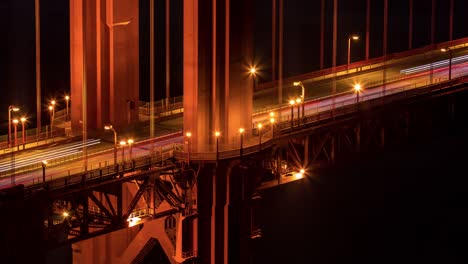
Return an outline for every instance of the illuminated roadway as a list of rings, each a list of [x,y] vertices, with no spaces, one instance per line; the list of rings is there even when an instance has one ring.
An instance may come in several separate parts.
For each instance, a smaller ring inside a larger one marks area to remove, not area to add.
[[[305,87],[305,115],[313,115],[324,111],[328,111],[334,106],[336,108],[357,103],[357,97],[353,89],[353,84],[360,83],[363,89],[359,96],[359,102],[383,96],[383,69],[360,71],[352,69],[347,73],[337,74],[336,89],[337,93],[334,98],[330,97],[332,82],[330,78],[301,79]],[[36,169],[25,173],[17,172],[14,178],[16,184],[23,184],[28,185],[41,182],[43,177],[41,161],[57,158],[64,158],[62,162],[53,166],[46,167],[46,181],[65,176],[83,172],[85,163],[79,156],[83,157],[80,141],[42,149],[37,149],[26,151],[14,155],[5,155],[0,158],[0,173],[11,169],[13,165],[19,170],[23,167],[32,166]],[[415,66],[430,63],[427,58],[419,59],[409,58],[396,65],[387,66],[385,75],[387,82],[384,89],[386,95],[410,89],[414,89],[447,80],[449,70],[445,58],[435,57],[434,64],[441,61],[441,65],[410,74],[404,73],[405,69],[410,69]],[[284,84],[283,100],[284,104],[278,108],[277,88],[266,89],[256,92],[254,96],[254,114],[253,118],[254,126],[258,122],[268,122],[270,110],[281,114],[281,121],[290,120],[290,106],[286,104],[290,99],[300,95],[299,90],[291,84]],[[105,143],[97,139],[87,139],[89,156],[86,160],[87,169],[89,170],[113,164],[114,157],[113,144]],[[169,125],[165,133],[163,128],[158,132],[164,139],[154,141],[153,150],[158,151],[162,146],[171,147],[183,143],[182,133],[170,133],[170,131],[181,131],[183,126],[181,117],[167,121]],[[454,59],[466,55],[468,51],[462,48],[458,51],[454,50],[452,62],[452,79],[461,76],[468,75],[468,62]],[[132,158],[151,155],[151,142],[141,135],[142,140],[138,140],[132,148]],[[8,176],[0,178],[0,188],[11,185],[12,179]],[[117,162],[121,164],[122,156],[122,149],[119,145]],[[125,160],[129,161],[129,146],[124,147]],[[66,156],[77,156],[74,161],[67,161]],[[294,106],[294,118],[297,118],[297,106]],[[413,57],[421,57],[421,54]]]

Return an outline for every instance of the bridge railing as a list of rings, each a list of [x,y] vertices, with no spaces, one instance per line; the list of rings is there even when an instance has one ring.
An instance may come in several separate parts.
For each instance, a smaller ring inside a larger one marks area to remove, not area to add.
[[[136,142],[133,146],[133,149],[150,143],[153,141],[160,145],[153,148],[153,153],[149,155],[155,155],[171,153],[177,149],[179,145],[177,142],[182,140],[176,140],[182,135],[182,131],[177,132],[154,138],[154,140],[150,139]],[[83,155],[82,149],[77,150],[76,153],[64,155],[65,156],[47,160],[47,169],[49,169],[67,162],[79,161],[85,158],[90,160],[93,157],[101,155],[111,154],[114,150],[104,146],[95,148],[87,150],[87,155]],[[42,165],[42,161],[29,165],[17,168],[15,165],[14,155],[11,164],[11,169],[0,172],[0,178],[21,174],[26,174],[41,169]],[[70,175],[74,173],[81,173],[83,169],[83,166],[79,166],[78,168],[65,170],[61,172],[53,173],[55,174],[48,173],[47,180],[51,180],[53,178],[61,177],[65,175]],[[109,166],[114,164],[113,158],[97,163],[91,163],[87,166],[92,170],[94,164],[94,168],[102,168],[102,166]],[[42,182],[42,179],[36,179],[34,183]],[[130,160],[128,156],[125,159],[126,163]],[[175,141],[176,143],[169,143],[166,141]],[[147,151],[151,151],[150,146]]]
[[[261,138],[258,130],[249,130],[244,133],[242,148],[243,155],[246,155],[261,151],[264,148],[270,147],[272,143],[271,139],[273,138],[273,131],[270,126],[264,126],[260,132],[261,134]],[[216,150],[216,144],[199,145],[197,151],[189,151],[189,146],[187,141],[184,145],[180,145],[178,150],[174,152],[174,157],[181,160],[215,160],[217,155]],[[241,144],[240,146],[240,137],[228,143],[218,143],[218,159],[226,159],[240,156]]]
[[[277,112],[284,113],[283,117],[287,120],[273,124],[273,129],[269,126],[263,131],[261,143],[258,136],[248,137],[243,140],[243,154],[245,155],[260,151],[263,148],[269,147],[273,143],[272,139],[282,133],[295,129],[304,125],[308,125],[332,118],[350,114],[359,111],[359,105],[364,103],[371,107],[378,106],[395,101],[419,95],[460,83],[466,82],[466,77],[468,73],[458,73],[453,75],[453,79],[449,81],[445,78],[440,78],[434,81],[426,80],[409,83],[396,83],[399,79],[394,80],[391,84],[396,85],[392,89],[384,90],[377,85],[373,88],[369,88],[359,95],[359,103],[357,103],[358,98],[354,92],[349,92],[337,94],[336,97],[341,97],[345,96],[345,99],[327,104],[319,104],[308,106],[305,112],[304,118],[291,118],[289,106],[285,107],[279,108]],[[226,159],[240,156],[240,140],[226,144],[218,144],[218,153],[216,153],[216,144],[199,147],[206,151],[189,152],[187,141],[183,148],[184,151],[178,151],[174,152],[174,156],[179,159],[188,160],[215,160],[217,155],[219,159]],[[370,94],[365,94],[367,90]],[[295,108],[293,112],[295,115]]]
[[[421,76],[417,75],[401,75],[383,80],[366,83],[359,97],[360,102],[367,98],[384,96],[384,93],[376,93],[377,89],[382,89],[385,83],[385,95],[428,86],[429,85],[448,81],[448,73],[442,76],[436,75],[440,70],[434,70],[433,76],[428,75],[421,80]],[[341,106],[344,102],[338,101],[334,104],[323,104],[322,102],[335,98],[352,97],[356,98],[355,93],[350,86],[345,90],[335,94],[312,99],[305,102],[305,115],[311,115],[327,111],[330,111]],[[291,106],[285,103],[280,106],[274,106],[269,108],[265,108],[255,113],[252,119],[254,123],[268,123],[270,117],[269,115],[272,111],[276,116],[276,120],[280,122],[291,121]],[[468,75],[468,72],[456,72],[460,68],[466,66],[468,62],[466,62],[461,64],[452,66],[452,79]],[[297,104],[294,108],[293,115],[296,115]],[[352,102],[352,100],[346,100],[348,104]],[[372,92],[372,95],[366,95],[371,92]],[[357,101],[354,98],[354,103]]]
[[[283,84],[291,84],[295,81],[301,80],[301,81],[313,79],[325,79],[333,77],[334,74],[353,72],[380,68],[384,65],[389,66],[393,64],[399,64],[408,57],[418,55],[426,56],[427,53],[439,51],[442,48],[450,47],[451,49],[455,49],[468,47],[468,37],[446,42],[445,43],[433,44],[418,48],[397,53],[388,54],[388,55],[357,62],[351,63],[349,67],[349,72],[347,65],[340,65],[336,67],[320,70],[289,78],[283,79]],[[268,89],[278,86],[278,81],[271,81],[273,82],[264,83],[256,86],[256,90]]]
[[[450,81],[443,79],[437,82],[431,83],[424,81],[413,83],[409,85],[405,84],[393,89],[385,91],[381,90],[368,95],[362,94],[359,98],[359,103],[357,104],[357,96],[352,93],[353,97],[341,101],[334,104],[318,105],[314,107],[310,107],[304,112],[306,113],[304,119],[300,118],[295,118],[292,123],[289,115],[289,120],[278,123],[275,127],[275,133],[293,128],[296,128],[306,124],[308,125],[328,119],[357,112],[360,104],[364,103],[371,107],[380,106],[388,103],[438,90],[454,85],[466,82],[467,81],[466,77],[468,74],[462,74],[458,74]]]
[[[111,178],[122,177],[140,173],[142,169],[144,173],[150,172],[154,170],[153,166],[167,160],[174,155],[170,151],[161,153],[159,155],[139,157],[129,161],[126,161],[116,165],[111,165],[100,168],[79,173],[64,177],[58,177],[55,179],[49,180],[45,182],[37,182],[24,188],[26,192],[32,192],[44,189],[44,188],[50,190],[61,189],[80,184],[82,185],[94,180],[101,181]],[[171,165],[167,165],[169,168]]]
[[[154,102],[153,104],[154,108],[154,114],[158,115],[158,116],[166,112],[180,111],[183,107],[183,96],[177,96],[179,97],[174,97],[166,99],[159,100]],[[149,116],[150,114],[150,102],[140,102],[139,112],[140,114]]]

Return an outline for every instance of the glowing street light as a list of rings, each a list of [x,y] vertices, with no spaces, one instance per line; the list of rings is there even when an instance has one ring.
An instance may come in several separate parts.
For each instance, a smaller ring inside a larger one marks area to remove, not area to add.
[[[186,132],[187,141],[188,145],[187,150],[188,148],[187,152],[188,150],[188,164],[190,164],[190,159],[191,143],[191,139],[192,133],[190,132]]]
[[[254,76],[256,75],[257,71],[255,67],[251,67],[249,70],[249,73]]]
[[[451,80],[451,76],[452,62],[452,49],[451,49],[447,47],[448,48],[442,48],[441,51],[443,52],[447,52],[448,50],[449,54],[449,80]]]
[[[253,83],[253,90],[257,89],[256,88],[256,76],[258,72],[257,71],[256,67],[252,66],[249,70],[248,72],[251,77],[252,77]]]
[[[18,119],[14,119],[13,121],[14,127],[14,145],[12,146],[17,146],[17,150],[19,150],[19,147],[17,143],[17,128],[19,121]]]
[[[28,120],[24,117],[21,117],[20,122],[21,120],[22,126],[22,139],[23,151],[25,148],[25,122]]]
[[[220,132],[218,131],[215,132],[216,144],[216,167],[218,167],[219,155],[219,140]]]
[[[270,120],[271,129],[274,130],[274,124],[276,120],[275,119],[275,114],[274,112],[270,112],[269,115],[270,117],[269,122]]]
[[[52,117],[55,118],[55,107],[56,101],[55,100],[51,100],[52,112]]]
[[[294,109],[293,109],[295,102],[296,101],[291,99],[289,102],[289,103],[291,107],[291,127],[292,129],[294,122],[293,123],[293,118],[294,112],[293,114]]]
[[[68,121],[69,117],[68,119],[69,115],[69,104],[70,96],[66,95],[65,97],[66,103],[66,121]]]
[[[261,139],[262,135],[261,131],[262,129],[262,125],[263,127],[262,123],[258,123],[257,128],[258,126],[259,140],[259,147],[260,151],[262,147],[261,145],[262,143]]]
[[[298,105],[297,111],[298,125],[300,125],[300,106],[302,101],[301,98],[296,98],[296,100],[295,100],[297,105]]]
[[[362,88],[360,84],[358,83],[354,85],[354,89],[356,93],[356,102],[359,103],[359,95],[361,91]]]
[[[48,110],[49,108],[50,118],[50,136],[53,137],[53,128],[54,112],[54,107],[51,105],[49,105]]]
[[[43,183],[45,184],[46,179],[45,177],[45,173],[46,167],[48,163],[46,160],[43,160],[41,166],[42,164],[43,174]]]
[[[240,128],[239,130],[240,136],[240,158],[242,161],[243,153],[243,135],[245,131],[244,128]]]
[[[300,96],[302,100],[302,119],[304,119],[305,112],[304,108],[306,107],[304,106],[305,100],[305,88],[302,82],[300,81],[298,81],[293,83],[294,86],[300,86],[302,91],[301,92],[301,96]]]
[[[8,109],[8,119],[9,117],[8,122],[8,146],[12,145],[11,144],[11,112],[14,111],[19,111],[19,108],[15,107],[11,105],[10,105]]]
[[[109,124],[104,127],[105,130],[109,130],[113,131],[114,135],[114,165],[118,164],[117,163],[117,133],[116,131],[111,124]]]
[[[122,162],[123,162],[125,161],[124,150],[125,145],[127,144],[126,141],[122,141],[124,140],[120,141],[120,145],[122,149]]]
[[[351,47],[350,49],[351,44],[351,40],[359,40],[359,36],[357,35],[352,35],[348,37],[348,45],[347,62],[347,69],[349,69],[350,61],[350,57]]]
[[[132,145],[134,144],[134,140],[132,139],[128,139],[127,142],[129,146],[129,157],[131,161],[132,158]]]
[[[14,145],[12,146],[17,146],[17,126],[19,122],[19,120],[18,119],[14,119],[13,121],[14,127]],[[19,150],[19,145],[18,148],[17,150]]]

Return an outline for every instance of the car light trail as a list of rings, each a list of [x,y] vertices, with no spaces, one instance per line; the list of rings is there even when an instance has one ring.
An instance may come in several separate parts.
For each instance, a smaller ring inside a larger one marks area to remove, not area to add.
[[[25,157],[19,157],[14,159],[14,165],[15,169],[18,169],[24,167],[41,163],[44,160],[51,160],[65,157],[82,152],[83,144],[82,142],[78,142],[63,146],[58,149],[49,149],[42,153],[39,153],[28,155]],[[12,168],[12,160],[5,159],[0,162],[0,172],[10,171]],[[101,143],[101,139],[89,139],[86,146],[90,146],[95,145]]]
[[[409,68],[401,70],[400,73],[403,74],[410,74],[419,72],[431,69],[431,66],[433,70],[434,69],[444,67],[449,65],[449,59],[445,60],[444,60],[432,63],[422,65]],[[464,62],[468,60],[468,55],[465,55],[461,56],[452,58],[452,65],[458,63]]]

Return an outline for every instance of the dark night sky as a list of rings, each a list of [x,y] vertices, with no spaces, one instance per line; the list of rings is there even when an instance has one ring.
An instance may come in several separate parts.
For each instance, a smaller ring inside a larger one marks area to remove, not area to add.
[[[28,113],[31,119],[35,119],[35,81],[34,0],[1,0],[0,7],[5,15],[1,17],[1,35],[6,37],[0,43],[0,85],[3,95],[0,99],[0,108],[3,121],[7,119],[7,108],[9,104],[18,105]],[[41,54],[42,88],[43,100],[53,97],[59,97],[69,91],[69,42],[68,1],[60,0],[41,0]],[[286,0],[284,4],[284,76],[287,77],[312,71],[319,68],[320,18],[320,0]],[[337,65],[346,63],[346,38],[351,33],[360,34],[361,40],[352,44],[352,61],[364,59],[365,41],[366,0],[339,0]],[[263,69],[261,81],[268,81],[271,77],[271,0],[256,0],[254,5],[256,17],[255,32],[255,60]],[[183,82],[180,77],[182,70],[182,24],[182,0],[172,0],[171,58],[171,90],[174,95],[181,95]],[[408,37],[408,0],[389,0],[388,53],[398,52],[407,49]],[[141,65],[140,84],[141,99],[148,100],[149,86],[148,54],[149,50],[148,23],[148,1],[140,0],[140,41],[140,61]],[[414,38],[413,47],[420,47],[430,44],[431,0],[414,0]],[[383,8],[383,0],[372,0],[370,57],[382,56]],[[164,98],[164,34],[156,34],[156,98]],[[437,0],[436,33],[435,42],[448,41],[448,28],[449,0]],[[332,23],[333,1],[329,0],[326,3],[325,63],[327,67],[331,66],[332,46]],[[454,39],[468,36],[468,30],[465,26],[463,18],[466,8],[466,0],[455,0],[454,31]],[[156,31],[164,33],[164,1],[156,1]]]
[[[316,263],[416,263],[427,262],[435,255],[440,255],[436,263],[468,263],[451,261],[450,256],[466,251],[466,243],[460,244],[455,240],[448,239],[448,234],[466,241],[467,227],[465,177],[456,171],[466,171],[463,161],[466,155],[460,152],[468,146],[464,132],[448,148],[442,144],[430,152],[432,145],[425,149],[396,155],[407,161],[417,156],[424,156],[408,174],[401,173],[410,164],[388,163],[379,167],[383,173],[375,173],[375,167],[349,166],[350,170],[337,171],[333,177],[284,190],[280,188],[264,196],[274,201],[267,209],[280,216],[276,222],[270,221],[264,228],[268,237],[268,227],[279,233],[275,247],[268,246],[260,247],[259,252],[271,257],[271,261],[262,263],[307,263],[311,254],[317,259]],[[35,121],[35,55],[34,32],[34,0],[0,0],[0,10],[4,12],[0,19],[0,92],[0,131],[4,134],[7,121],[7,108],[9,104],[19,105]],[[42,91],[44,105],[48,98],[70,92],[68,0],[41,0],[42,6]],[[319,69],[320,17],[320,0],[284,0],[285,25],[284,42],[284,72],[285,78]],[[366,0],[339,0],[338,39],[338,65],[346,63],[346,38],[351,33],[361,34],[361,40],[353,44],[352,60],[363,60],[365,50],[364,44]],[[271,0],[255,0],[256,23],[255,28],[255,60],[264,68],[263,81],[268,81],[271,62]],[[389,0],[388,53],[406,50],[408,41],[408,0]],[[172,15],[173,29],[171,33],[172,71],[173,95],[182,95],[182,81],[177,77],[181,75],[182,0],[170,0],[174,9]],[[140,92],[143,99],[149,94],[148,45],[148,0],[140,0],[141,9],[140,64]],[[431,0],[414,0],[414,48],[430,44]],[[372,0],[370,55],[374,57],[382,56],[383,0]],[[449,0],[437,0],[437,10],[435,43],[448,41]],[[164,95],[164,35],[156,35],[156,95],[161,99]],[[466,22],[467,0],[455,0],[454,39],[468,36]],[[331,66],[332,46],[332,0],[326,0],[326,45],[325,62],[327,67]],[[158,12],[156,16],[156,31],[164,32],[163,0],[156,0]],[[460,150],[459,159],[453,161],[450,154]],[[290,235],[290,226],[296,226],[296,238]],[[413,251],[411,261],[406,261],[404,253]],[[376,196],[375,186],[385,190]],[[395,186],[403,195],[395,198]],[[386,160],[382,155],[370,161]],[[291,220],[291,215],[297,215],[298,223]],[[364,238],[356,242],[356,237],[364,233]],[[394,252],[395,246],[405,251]],[[334,200],[333,192],[337,192],[338,200]],[[291,260],[291,256],[297,256],[297,261]],[[311,195],[310,189],[319,190]],[[276,195],[288,193],[296,195]],[[330,255],[340,259],[330,259]],[[435,199],[434,193],[440,194]],[[450,221],[457,221],[454,226]],[[398,170],[397,166],[405,168]]]

